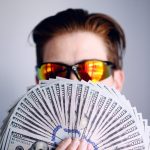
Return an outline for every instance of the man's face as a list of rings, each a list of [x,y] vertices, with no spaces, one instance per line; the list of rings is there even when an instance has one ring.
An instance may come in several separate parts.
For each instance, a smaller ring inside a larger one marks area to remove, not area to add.
[[[107,48],[102,38],[101,38],[95,34],[90,32],[86,32],[78,31],[79,32],[68,33],[57,36],[47,42],[44,48],[43,61],[44,62],[60,62],[69,65],[73,65],[83,60],[92,59],[96,59],[101,60],[108,61],[107,56]],[[101,82],[110,86],[114,86],[116,89],[121,90],[123,83],[124,76],[122,70],[116,70],[115,72],[114,70],[114,75],[107,78],[101,81]],[[75,80],[76,79],[77,79],[73,72],[70,77],[70,78]]]

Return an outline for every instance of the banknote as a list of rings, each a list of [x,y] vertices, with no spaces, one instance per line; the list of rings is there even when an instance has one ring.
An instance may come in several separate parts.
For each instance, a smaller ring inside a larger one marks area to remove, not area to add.
[[[131,102],[124,95],[114,88],[100,83],[97,83],[73,80],[57,77],[56,79],[42,80],[36,85],[31,85],[28,89],[15,103],[9,110],[7,115],[0,130],[0,150],[33,150],[40,142],[51,150],[55,149],[60,142],[67,138],[73,138],[85,139],[87,142],[92,144],[95,150],[150,150],[150,127],[148,124],[148,120],[143,118],[142,113],[138,112],[137,108],[132,106]]]

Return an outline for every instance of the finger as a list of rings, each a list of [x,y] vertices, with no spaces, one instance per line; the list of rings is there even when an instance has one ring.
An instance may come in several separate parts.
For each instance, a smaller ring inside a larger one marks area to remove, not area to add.
[[[87,150],[94,150],[94,148],[92,144],[88,144],[87,146]]]
[[[73,139],[73,140],[69,146],[68,146],[67,150],[76,150],[78,147],[80,143],[79,139]]]
[[[57,150],[65,150],[70,144],[72,140],[70,139],[72,138],[67,138],[69,139],[66,139],[61,142],[60,143],[56,149]]]
[[[78,145],[78,150],[86,150],[88,145],[89,144],[85,141],[87,140],[82,139],[80,142],[79,147]]]

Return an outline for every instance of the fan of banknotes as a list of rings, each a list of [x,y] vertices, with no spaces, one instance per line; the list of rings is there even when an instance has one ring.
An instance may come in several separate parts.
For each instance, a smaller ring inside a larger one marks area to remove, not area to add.
[[[142,114],[137,112],[136,108],[131,106],[130,102],[119,92],[113,88],[99,83],[81,81],[77,81],[61,78],[59,78],[41,81],[38,85],[30,87],[26,93],[17,102],[9,111],[7,118],[5,119],[1,128],[0,139],[0,150],[29,150],[35,142],[41,141],[47,144],[49,150],[55,149],[59,142],[68,137],[83,139],[92,144],[95,150],[150,150],[150,128],[147,120],[142,118]]]

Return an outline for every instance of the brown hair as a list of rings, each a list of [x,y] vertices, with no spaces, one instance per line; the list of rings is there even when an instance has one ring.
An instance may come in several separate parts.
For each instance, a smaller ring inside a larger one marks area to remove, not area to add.
[[[90,14],[86,11],[81,9],[67,9],[67,10],[60,12],[53,16],[51,16],[47,18],[42,21],[34,28],[32,33],[33,37],[33,39],[36,45],[37,65],[39,65],[44,62],[43,61],[43,48],[46,43],[51,39],[56,36],[64,33],[69,33],[80,30],[83,31],[87,31],[92,32],[103,38],[108,50],[108,60],[112,62],[116,65],[116,69],[122,69],[123,61],[123,52],[124,54],[126,44],[125,37],[123,30],[119,24],[113,19],[107,15],[100,13],[94,13]]]

